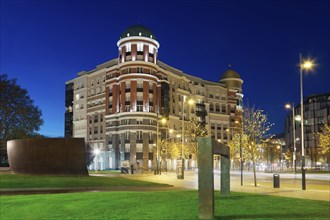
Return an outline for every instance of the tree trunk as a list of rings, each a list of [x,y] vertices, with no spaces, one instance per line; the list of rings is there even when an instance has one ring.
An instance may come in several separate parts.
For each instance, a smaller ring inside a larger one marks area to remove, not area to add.
[[[255,187],[257,187],[257,183],[256,174],[256,164],[254,159],[253,161],[253,167],[254,179],[254,183]]]

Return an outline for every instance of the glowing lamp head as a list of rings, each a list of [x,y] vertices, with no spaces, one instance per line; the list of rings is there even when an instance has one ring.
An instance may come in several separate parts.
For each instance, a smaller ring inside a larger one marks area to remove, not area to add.
[[[193,105],[194,104],[194,100],[193,99],[189,99],[188,102],[189,105]]]
[[[94,152],[95,155],[97,155],[101,152],[100,151],[99,149],[95,149]]]
[[[290,104],[286,104],[285,107],[287,109],[291,109],[291,105]]]
[[[296,121],[301,121],[301,116],[300,115],[296,115],[295,118]]]
[[[173,129],[169,129],[169,133],[173,134],[172,133],[175,131]]]
[[[161,124],[162,122],[163,124],[167,122],[166,118],[162,118],[161,120]]]
[[[302,68],[307,69],[311,69],[313,66],[314,65],[312,61],[308,60],[306,61],[302,64]]]

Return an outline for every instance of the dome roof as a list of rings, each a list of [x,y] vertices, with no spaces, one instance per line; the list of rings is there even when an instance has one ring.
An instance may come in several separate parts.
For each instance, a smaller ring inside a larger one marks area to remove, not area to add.
[[[133,36],[140,36],[150,38],[156,40],[156,37],[154,33],[149,29],[144,26],[140,25],[133,25],[128,28],[122,33],[120,38],[122,39],[123,38]]]
[[[236,78],[240,79],[240,75],[235,71],[229,68],[231,68],[230,64],[228,67],[228,70],[223,73],[223,75],[222,75],[220,80],[227,78]]]

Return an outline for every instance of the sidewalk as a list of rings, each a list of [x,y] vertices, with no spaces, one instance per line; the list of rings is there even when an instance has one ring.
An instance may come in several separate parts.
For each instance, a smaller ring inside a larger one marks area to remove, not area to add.
[[[322,174],[312,179],[307,179],[307,190],[301,190],[301,180],[298,176],[294,178],[289,174],[280,175],[280,188],[273,188],[273,174],[257,173],[257,187],[254,186],[253,176],[253,172],[247,172],[243,174],[243,186],[240,185],[240,175],[236,172],[232,172],[230,179],[231,183],[231,191],[253,193],[267,195],[281,196],[286,197],[308,199],[326,201],[330,202],[330,181],[328,181],[329,174]],[[183,180],[176,178],[176,174],[174,172],[162,173],[162,175],[154,175],[150,174],[138,175],[121,175],[123,177],[131,179],[149,181],[153,182],[170,184],[176,187],[188,189],[198,189],[198,175],[193,171],[187,171],[185,174],[185,179]],[[214,185],[216,190],[220,190],[220,175],[215,172]]]

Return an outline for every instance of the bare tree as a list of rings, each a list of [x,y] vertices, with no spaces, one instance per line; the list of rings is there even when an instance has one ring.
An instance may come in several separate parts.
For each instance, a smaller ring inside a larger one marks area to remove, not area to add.
[[[189,122],[188,125],[187,131],[187,135],[185,135],[186,143],[185,154],[186,156],[190,154],[193,155],[197,162],[197,153],[198,148],[197,143],[197,138],[200,137],[205,137],[208,135],[208,131],[203,122],[199,120],[195,117],[191,117]]]
[[[316,133],[316,138],[318,139],[320,150],[320,154],[325,160],[328,164],[330,167],[330,126],[326,124],[325,124],[321,130],[321,131]]]
[[[267,115],[263,113],[263,110],[257,109],[253,106],[251,109],[249,106],[244,108],[243,115],[243,132],[247,139],[243,146],[244,148],[244,156],[246,160],[252,161],[254,176],[254,185],[257,186],[256,171],[256,163],[260,158],[262,154],[262,149],[265,145],[271,138],[273,135],[268,134],[270,129],[273,124],[268,122]]]

